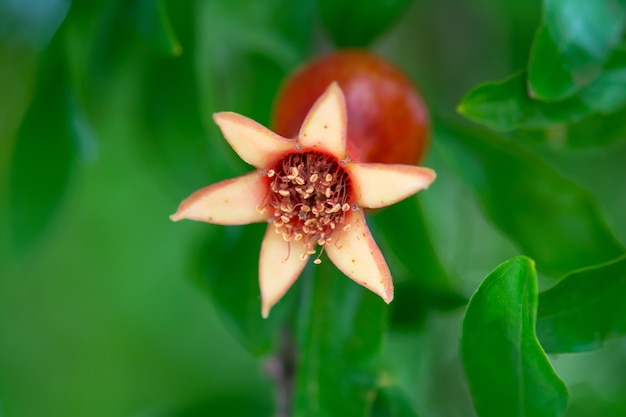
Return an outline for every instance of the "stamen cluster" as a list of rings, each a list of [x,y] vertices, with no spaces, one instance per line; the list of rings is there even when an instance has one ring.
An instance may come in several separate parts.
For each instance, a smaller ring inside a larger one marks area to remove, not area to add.
[[[332,241],[332,233],[340,226],[347,231],[350,224],[344,225],[345,214],[352,208],[349,203],[351,188],[349,176],[335,158],[319,152],[290,153],[265,173],[269,180],[270,196],[267,204],[273,211],[273,221],[277,233],[281,234],[285,241],[298,241],[303,240],[306,244],[306,252],[300,255],[302,259],[315,252],[315,246],[318,244],[322,246]],[[320,263],[319,256],[314,262]]]

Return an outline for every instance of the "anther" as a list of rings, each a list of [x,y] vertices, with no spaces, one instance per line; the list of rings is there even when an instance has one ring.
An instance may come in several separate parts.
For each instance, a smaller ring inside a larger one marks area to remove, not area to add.
[[[341,207],[342,211],[346,212],[350,210],[351,208],[350,204],[346,203],[344,203]]]
[[[343,231],[346,232],[348,232],[350,230],[351,226],[351,224],[347,223],[349,224],[347,224],[343,227]]]
[[[287,190],[280,190],[277,192],[281,195],[286,197],[290,195],[290,192]]]
[[[269,170],[268,170],[266,174],[268,176],[266,177],[272,178],[275,174],[275,170],[271,169]]]
[[[316,258],[313,262],[315,263],[313,264],[321,264],[321,262],[322,262],[320,258]]]

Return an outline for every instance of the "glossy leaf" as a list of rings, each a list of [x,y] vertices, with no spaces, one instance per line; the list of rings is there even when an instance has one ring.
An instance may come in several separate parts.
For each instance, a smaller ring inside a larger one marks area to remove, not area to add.
[[[612,262],[575,272],[567,276],[552,288],[540,294],[538,311],[537,334],[546,351],[554,353],[579,352],[600,348],[607,339],[626,336],[626,304],[623,300],[626,289],[626,255]]]
[[[555,417],[562,416],[568,404],[568,390],[556,374],[535,336],[535,325],[537,305],[537,288],[536,275],[532,260],[524,257],[515,257],[503,263],[487,276],[470,300],[463,322],[461,345],[461,354],[475,408],[480,417],[518,416],[523,417]]]
[[[333,0],[318,0],[318,9],[322,20],[335,44],[340,47],[365,47],[371,43],[400,18],[400,16],[410,4],[412,0],[370,0],[365,2],[354,0],[338,2]]]
[[[72,109],[72,98],[63,61],[58,53],[60,46],[58,36],[46,51],[40,68],[34,97],[18,130],[9,177],[9,217],[13,244],[17,253],[22,253],[33,245],[47,228],[57,212],[66,193],[72,169],[76,161],[74,146],[77,141]]]
[[[615,45],[620,39],[626,23],[626,3],[622,0],[545,0],[543,21],[535,38],[529,65],[529,88],[533,97],[546,101],[561,100],[574,94],[597,77]]]
[[[405,392],[397,386],[387,386],[379,389],[372,410],[371,417],[418,417]]]
[[[398,325],[417,323],[424,318],[429,309],[450,310],[465,304],[468,300],[455,290],[451,279],[441,264],[431,242],[429,229],[425,222],[418,195],[381,210],[370,213],[368,217],[384,256],[390,264],[396,290],[392,308],[392,323]]]
[[[378,296],[344,276],[325,256],[321,264],[312,266],[316,276],[301,277],[302,291],[299,319],[297,323],[297,349],[296,380],[294,394],[294,417],[339,416],[363,417],[367,415],[371,407],[378,379],[380,350],[387,321],[387,306]]]
[[[201,285],[206,286],[223,321],[234,336],[248,351],[256,356],[268,353],[277,346],[279,328],[284,324],[285,316],[290,306],[291,295],[297,291],[293,287],[285,298],[272,309],[270,316],[266,320],[261,317],[261,304],[258,274],[258,259],[262,239],[267,224],[252,224],[241,227],[204,226],[212,228],[213,233],[207,240],[206,245],[200,248],[197,258],[201,260],[197,266]],[[214,248],[220,248],[217,253]]]
[[[618,49],[612,56],[602,73],[576,95],[562,101],[554,102],[545,102],[533,99],[529,95],[526,83],[526,73],[519,73],[500,82],[493,82],[482,84],[468,93],[458,107],[459,112],[468,118],[496,130],[504,131],[522,128],[542,128],[574,122],[595,113],[611,113],[626,105],[626,49]]]
[[[563,177],[537,157],[514,143],[481,131],[460,128],[438,123],[435,143],[441,143],[441,151],[451,165],[468,184],[491,221],[522,249],[525,254],[535,259],[540,270],[548,275],[559,277],[576,269],[605,262],[621,255],[624,251],[623,246],[617,241],[604,220],[594,197],[581,187]]]

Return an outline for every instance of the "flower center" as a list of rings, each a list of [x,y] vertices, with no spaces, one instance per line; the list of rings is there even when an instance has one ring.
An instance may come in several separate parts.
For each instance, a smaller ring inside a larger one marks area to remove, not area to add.
[[[269,179],[271,194],[267,205],[273,209],[273,220],[277,233],[281,233],[285,241],[305,241],[307,251],[301,255],[302,259],[314,253],[316,244],[323,246],[332,240],[332,235],[337,228],[341,227],[347,230],[350,225],[344,225],[345,214],[350,210],[351,183],[348,174],[334,157],[318,152],[290,153],[265,173]],[[319,257],[315,262],[319,264]]]

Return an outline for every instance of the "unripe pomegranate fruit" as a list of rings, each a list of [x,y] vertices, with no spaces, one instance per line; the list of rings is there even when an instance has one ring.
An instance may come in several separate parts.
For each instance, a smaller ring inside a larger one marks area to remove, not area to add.
[[[365,162],[416,164],[422,160],[427,146],[429,129],[429,121],[427,109],[419,93],[405,74],[386,60],[367,51],[355,50],[343,50],[317,58],[303,66],[287,79],[279,93],[274,106],[272,129],[284,137],[295,137],[306,115],[315,101],[325,90],[332,81],[338,82],[346,97],[348,118],[347,139],[348,154],[353,160]]]

